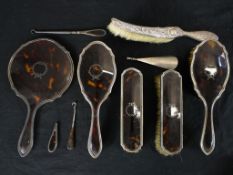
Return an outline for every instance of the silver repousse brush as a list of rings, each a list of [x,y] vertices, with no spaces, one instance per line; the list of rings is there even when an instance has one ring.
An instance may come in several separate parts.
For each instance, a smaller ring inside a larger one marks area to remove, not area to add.
[[[190,32],[182,30],[180,27],[149,27],[136,25],[124,22],[115,18],[112,18],[110,23],[108,26],[109,31],[115,35],[115,36],[119,36],[128,40],[153,43],[166,43],[171,41],[175,39],[176,38],[185,36],[194,39],[198,41],[211,40],[218,40],[218,36],[215,34],[211,32],[207,31],[194,31]]]

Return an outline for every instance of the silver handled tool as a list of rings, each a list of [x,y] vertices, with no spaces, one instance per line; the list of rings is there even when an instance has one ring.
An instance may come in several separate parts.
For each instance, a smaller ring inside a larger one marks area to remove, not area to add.
[[[67,150],[73,150],[75,146],[75,127],[76,113],[77,103],[75,102],[72,103],[73,108],[73,112],[72,125],[69,133],[67,145]]]
[[[51,153],[55,152],[57,148],[58,144],[58,123],[57,121],[54,125],[50,138],[48,144],[48,152]]]
[[[76,31],[61,31],[45,30],[40,30],[32,29],[31,32],[33,34],[50,34],[65,35],[85,35],[95,37],[104,37],[106,34],[106,30],[102,29],[94,29],[90,30]]]

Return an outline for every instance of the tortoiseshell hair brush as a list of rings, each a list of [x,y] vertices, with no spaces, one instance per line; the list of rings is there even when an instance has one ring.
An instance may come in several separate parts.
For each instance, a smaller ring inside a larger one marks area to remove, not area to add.
[[[209,155],[212,153],[215,147],[215,135],[213,118],[214,106],[216,102],[221,96],[225,88],[229,78],[230,72],[230,67],[228,58],[228,54],[224,46],[220,42],[212,40],[208,40],[203,42],[196,46],[196,47],[192,52],[190,59],[191,63],[190,71],[192,80],[194,85],[194,89],[203,103],[205,108],[205,112],[204,117],[202,133],[200,142],[200,146],[205,155]]]
[[[172,156],[180,153],[183,147],[183,97],[182,82],[182,78],[180,74],[174,70],[166,70],[161,76],[157,76],[155,79],[157,89],[158,101],[158,119],[156,127],[156,131],[155,146],[157,151],[161,154],[165,156]]]

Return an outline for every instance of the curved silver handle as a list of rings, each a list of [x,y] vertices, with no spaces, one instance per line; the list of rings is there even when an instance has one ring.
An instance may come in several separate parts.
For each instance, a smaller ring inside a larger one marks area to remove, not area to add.
[[[94,158],[97,158],[100,154],[102,150],[102,139],[100,130],[99,117],[99,110],[94,109],[92,112],[92,117],[90,130],[88,139],[88,143],[87,145],[89,154]]]
[[[36,110],[35,108],[28,108],[28,112],[26,120],[22,131],[19,138],[18,143],[18,147],[17,145],[18,152],[21,157],[24,157],[28,155],[31,150],[33,146],[34,128],[34,122],[35,118]]]
[[[215,34],[211,32],[207,31],[196,31],[190,32],[184,31],[184,36],[185,36],[189,37],[198,41],[213,40],[218,40],[218,36]]]
[[[208,106],[207,104],[205,107],[205,115],[203,127],[202,132],[200,143],[200,146],[202,150],[206,155],[210,155],[213,151],[215,147],[215,136],[213,120],[213,109],[214,105]]]

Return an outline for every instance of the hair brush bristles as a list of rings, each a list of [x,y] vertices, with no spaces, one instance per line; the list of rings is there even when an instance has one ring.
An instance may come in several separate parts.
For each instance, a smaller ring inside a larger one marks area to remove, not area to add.
[[[155,83],[157,98],[158,99],[157,102],[158,106],[157,104],[157,120],[156,124],[155,139],[155,147],[157,151],[161,154],[165,156],[169,156],[169,154],[166,150],[162,149],[161,144],[161,133],[162,135],[161,126],[161,76],[155,76]]]
[[[188,58],[189,64],[190,66],[193,60],[193,55],[196,48],[195,46],[191,51]]]
[[[111,22],[107,27],[107,28],[112,34],[116,36],[120,36],[120,37],[125,39],[128,40],[138,41],[152,43],[166,43],[171,41],[174,39],[164,38],[158,38],[146,35],[145,33],[145,35],[133,32],[128,31],[121,28],[113,24],[115,23]]]

